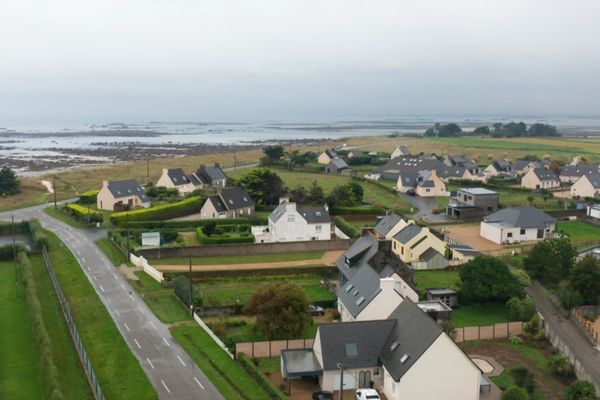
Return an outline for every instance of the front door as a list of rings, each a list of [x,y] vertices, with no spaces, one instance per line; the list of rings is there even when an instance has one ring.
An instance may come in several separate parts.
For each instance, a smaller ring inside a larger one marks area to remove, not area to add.
[[[537,238],[539,239],[543,239],[544,237],[544,229],[538,229],[537,232]]]
[[[360,371],[359,374],[359,388],[368,388],[370,387],[371,377],[371,371]]]

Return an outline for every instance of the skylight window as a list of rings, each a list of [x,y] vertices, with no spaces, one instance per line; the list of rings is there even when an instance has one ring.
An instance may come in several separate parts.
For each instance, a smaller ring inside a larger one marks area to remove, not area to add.
[[[230,204],[233,204],[233,201],[230,199],[228,200]]]
[[[356,305],[359,306],[364,303],[365,299],[362,295],[356,302]]]
[[[349,284],[346,288],[346,292],[349,293],[353,288],[354,287],[353,284]]]
[[[345,345],[346,353],[347,357],[356,357],[358,356],[358,352],[356,343],[346,343]]]
[[[409,357],[408,354],[404,354],[400,359],[400,362],[403,364],[407,361]]]
[[[393,342],[391,346],[390,345],[390,350],[393,351],[399,346],[399,343],[397,342]]]
[[[353,294],[353,296],[357,296],[359,292],[357,289]]]

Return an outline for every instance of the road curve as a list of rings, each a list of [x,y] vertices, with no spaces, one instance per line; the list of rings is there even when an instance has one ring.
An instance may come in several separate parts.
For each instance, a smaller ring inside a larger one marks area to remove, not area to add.
[[[137,293],[130,286],[128,282],[119,272],[96,245],[95,240],[103,236],[104,232],[95,232],[73,228],[51,217],[42,210],[49,205],[42,205],[33,207],[0,213],[0,220],[10,220],[12,215],[16,221],[37,218],[45,228],[59,236],[75,256],[91,284],[110,314],[129,347],[143,368],[160,399],[182,399],[222,400],[223,398],[213,385],[172,337],[169,330],[152,312]]]

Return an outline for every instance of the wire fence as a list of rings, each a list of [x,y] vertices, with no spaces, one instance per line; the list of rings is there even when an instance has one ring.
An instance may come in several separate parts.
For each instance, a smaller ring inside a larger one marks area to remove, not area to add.
[[[45,245],[42,249],[42,253],[45,264],[53,286],[59,301],[62,312],[65,319],[74,344],[78,354],[85,373],[93,393],[96,400],[105,400],[105,399],[98,380],[93,369],[91,362],[86,352],[70,310],[70,307],[65,297],[59,282],[57,278]]]

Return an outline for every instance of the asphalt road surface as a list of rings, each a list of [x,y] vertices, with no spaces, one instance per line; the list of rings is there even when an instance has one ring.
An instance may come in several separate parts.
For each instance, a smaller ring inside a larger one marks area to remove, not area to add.
[[[123,337],[143,368],[153,386],[161,399],[204,399],[224,399],[217,390],[174,339],[167,328],[151,311],[136,292],[96,245],[95,240],[102,237],[105,233],[76,229],[47,215],[43,210],[47,205],[28,208],[0,213],[0,220],[10,220],[13,215],[16,221],[35,218],[41,221],[43,227],[58,235],[77,258],[83,270],[113,319]]]

